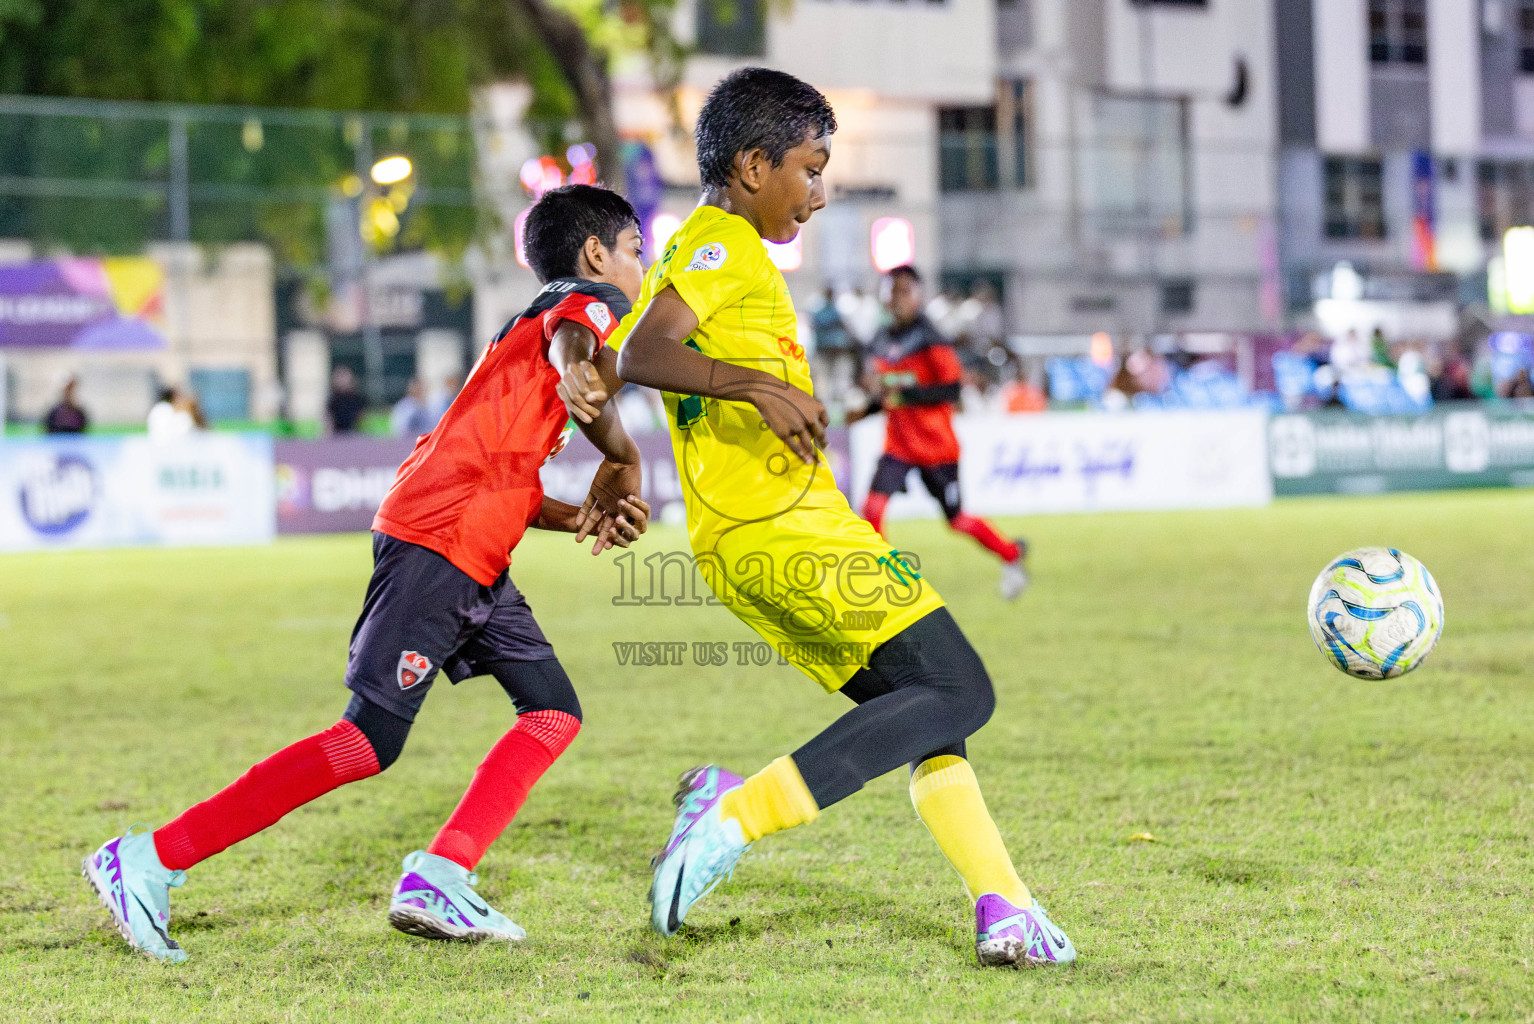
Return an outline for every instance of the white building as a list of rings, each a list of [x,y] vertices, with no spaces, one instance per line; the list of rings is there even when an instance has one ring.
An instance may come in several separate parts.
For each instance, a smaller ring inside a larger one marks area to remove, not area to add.
[[[686,66],[674,116],[638,59],[625,64],[614,78],[618,120],[624,132],[649,142],[668,186],[665,211],[683,217],[697,199],[690,126],[709,88],[733,68],[758,63],[795,73],[828,93],[840,123],[827,176],[832,202],[804,230],[801,265],[786,275],[801,301],[827,283],[871,286],[876,276],[870,256],[870,229],[879,217],[903,217],[914,226],[915,262],[937,281],[964,289],[984,278],[1002,291],[1013,333],[1143,332],[1205,328],[1254,330],[1275,324],[1280,311],[1274,220],[1277,129],[1270,8],[1258,0],[1152,0],[803,0],[782,11],[756,0],[734,3],[735,21],[721,26],[718,5],[686,3],[677,10],[677,30],[701,50]]]
[[[1282,242],[1291,312],[1313,311],[1331,329],[1382,327],[1390,338],[1452,335],[1459,305],[1486,302],[1485,270],[1508,227],[1534,223],[1534,4],[1526,0],[1277,0],[1275,6],[1280,68],[1281,181],[1284,206]]]

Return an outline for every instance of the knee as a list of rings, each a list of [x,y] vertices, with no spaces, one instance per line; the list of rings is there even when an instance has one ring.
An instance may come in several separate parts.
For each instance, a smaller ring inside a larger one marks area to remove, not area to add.
[[[971,665],[965,665],[961,674],[950,690],[950,699],[963,736],[968,737],[988,723],[994,713],[996,705],[994,686],[977,656]]]
[[[354,694],[343,718],[353,724],[365,737],[372,748],[378,763],[378,770],[382,772],[398,760],[410,730],[411,723],[361,696]]]
[[[490,671],[514,702],[519,715],[548,711],[561,713],[574,719],[577,725],[583,720],[583,712],[573,684],[557,658],[542,661],[524,662],[505,661],[489,666]]]
[[[972,714],[973,720],[972,734],[989,722],[995,712],[996,702],[994,688],[988,676],[983,676],[980,684],[975,687],[974,706]]]

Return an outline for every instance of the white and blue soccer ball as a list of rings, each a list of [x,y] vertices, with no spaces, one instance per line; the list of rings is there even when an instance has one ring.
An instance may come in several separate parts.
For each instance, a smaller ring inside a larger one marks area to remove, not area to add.
[[[1419,666],[1436,645],[1443,629],[1444,611],[1441,593],[1430,572],[1415,558],[1394,548],[1363,548],[1344,553],[1331,561],[1316,579],[1309,596],[1308,617],[1310,631],[1319,650],[1339,669],[1356,678],[1383,679],[1401,676]]]

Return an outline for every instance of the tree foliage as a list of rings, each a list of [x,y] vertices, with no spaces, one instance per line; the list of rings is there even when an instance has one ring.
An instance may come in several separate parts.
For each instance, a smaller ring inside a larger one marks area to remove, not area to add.
[[[545,145],[567,142],[571,121],[597,149],[599,166],[614,185],[622,180],[607,70],[612,54],[624,47],[649,51],[662,80],[674,80],[683,52],[668,31],[674,0],[371,0],[0,0],[0,93],[241,106],[442,114],[468,113],[476,87],[495,81],[525,80],[534,90],[528,123]],[[24,125],[0,133],[2,171],[23,176],[42,150],[71,177],[104,168],[142,182],[164,177],[167,151],[157,142],[121,148],[83,128],[51,143]],[[285,186],[306,173],[338,179],[350,167],[334,140],[312,140],[284,160],[274,144],[295,145],[268,128],[274,147],[215,144],[211,130],[191,139],[193,162],[225,175],[253,174],[264,185]],[[235,235],[249,231],[273,241],[293,261],[313,259],[319,212],[294,208],[240,213],[232,206],[210,221],[208,204],[199,205],[200,234]],[[148,200],[122,212],[118,235],[100,244],[119,249],[138,235],[153,237],[157,213]],[[58,217],[90,220],[95,212],[55,203]],[[14,215],[0,229],[27,230]],[[432,233],[415,223],[416,238]]]

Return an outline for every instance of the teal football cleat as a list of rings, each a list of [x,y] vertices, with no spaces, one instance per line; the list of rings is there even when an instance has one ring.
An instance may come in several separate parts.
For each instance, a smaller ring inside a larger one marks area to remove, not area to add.
[[[1064,932],[1049,919],[1043,907],[1035,901],[1027,908],[1018,909],[997,894],[985,894],[976,903],[976,953],[982,966],[1013,966],[1044,965],[1074,961],[1076,957],[1074,946]]]
[[[654,875],[651,892],[652,926],[662,937],[676,934],[691,907],[730,874],[747,848],[739,822],[721,817],[719,807],[722,796],[744,784],[742,778],[716,766],[708,765],[692,769],[681,777],[674,802],[679,808],[666,850],[654,862]]]
[[[82,873],[102,904],[111,914],[118,932],[131,947],[155,958],[179,963],[187,959],[187,953],[168,935],[169,913],[169,888],[182,886],[186,873],[167,869],[160,863],[152,835],[145,826],[133,825],[123,836],[110,840],[82,862]],[[136,834],[134,828],[145,828]]]
[[[426,938],[474,942],[487,941],[520,941],[526,938],[525,930],[489,906],[472,888],[478,883],[478,876],[451,860],[419,850],[408,855],[403,862],[403,873],[394,891],[388,916],[391,925],[402,932]]]

